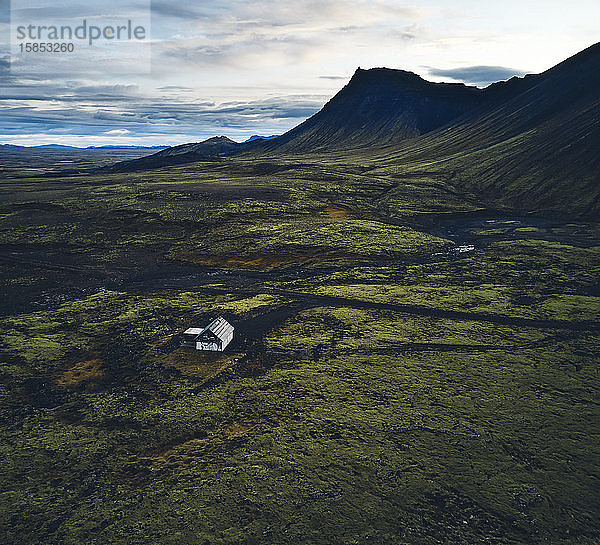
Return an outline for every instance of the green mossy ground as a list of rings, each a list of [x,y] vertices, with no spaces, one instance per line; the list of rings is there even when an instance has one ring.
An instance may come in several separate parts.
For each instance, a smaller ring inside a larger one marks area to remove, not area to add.
[[[279,170],[242,162],[237,165],[195,165],[139,174],[48,180],[3,180],[0,234],[7,298],[0,333],[1,412],[0,533],[6,544],[388,544],[596,544],[600,539],[599,513],[600,426],[598,393],[600,232],[596,224],[550,222],[532,218],[455,218],[458,201],[466,212],[475,207],[470,201],[451,200],[440,219],[427,216],[443,202],[445,189],[417,179],[404,191],[389,171],[368,177],[349,166],[283,164]],[[224,355],[208,355],[179,348],[177,332],[222,313],[236,325],[236,340]],[[462,255],[449,240],[476,247]]]

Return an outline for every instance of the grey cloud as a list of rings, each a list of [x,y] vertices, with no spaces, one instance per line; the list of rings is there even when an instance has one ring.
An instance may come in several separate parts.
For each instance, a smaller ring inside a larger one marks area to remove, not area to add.
[[[448,69],[441,69],[429,68],[429,72],[432,76],[445,77],[451,78],[456,80],[481,86],[490,84],[495,82],[509,79],[514,76],[523,76],[526,72],[519,70],[506,67],[496,66],[471,66],[462,68]]]
[[[82,103],[90,100],[96,103],[111,102],[124,103],[141,100],[138,86],[121,84],[111,85],[107,84],[91,85],[83,85],[72,83],[60,84],[49,83],[45,81],[23,81],[13,77],[0,84],[0,102],[10,100],[47,101],[49,96],[61,102],[71,102]]]
[[[54,101],[51,109],[44,109],[44,102],[39,100],[32,105],[23,100],[17,100],[2,96],[0,103],[3,113],[0,132],[4,134],[18,134],[36,131],[41,133],[99,135],[109,130],[128,129],[137,134],[195,134],[204,130],[210,135],[224,128],[232,128],[241,132],[275,128],[284,131],[317,111],[325,101],[325,97],[319,100],[313,97],[283,97],[251,102],[233,102],[217,105],[206,102],[170,102],[135,100],[130,97],[128,102],[108,100],[99,101],[92,107],[84,101],[78,102],[59,99],[59,108]]]
[[[177,91],[188,92],[192,92],[195,90],[192,88],[184,86],[172,85],[168,85],[166,86],[158,87],[157,90],[160,91]]]
[[[425,12],[421,9],[397,5],[393,0],[356,0],[352,2],[345,0],[297,0],[293,3],[288,3],[277,0],[259,0],[250,2],[245,0],[224,0],[218,3],[201,2],[196,5],[178,6],[164,0],[153,0],[152,5],[153,19],[157,25],[173,25],[175,19],[182,25],[190,23],[211,36],[226,35],[238,35],[243,32],[263,34],[267,35],[272,34],[333,30],[350,31],[385,24],[393,19],[420,19]],[[198,27],[201,22],[205,27]]]
[[[278,64],[282,58],[289,64],[301,62],[313,52],[318,53],[327,43],[327,38],[308,37],[294,34],[288,34],[281,36],[262,35],[256,34],[249,38],[242,36],[226,43],[219,39],[215,39],[213,43],[183,44],[173,43],[154,50],[154,62],[168,64],[174,60],[196,66],[202,65],[223,66],[238,68],[257,67],[270,65],[274,59]],[[221,45],[214,45],[215,41]]]
[[[329,49],[334,50],[343,40],[368,41],[374,32],[394,42],[415,40],[422,32],[416,24],[400,24],[420,17],[421,13],[417,10],[400,6],[388,0],[360,0],[350,3],[345,0],[299,0],[293,4],[263,0],[255,2],[243,2],[235,0],[225,0],[217,7],[207,7],[204,2],[197,7],[174,8],[163,1],[153,3],[154,13],[166,13],[171,19],[181,13],[180,24],[176,26],[168,20],[163,22],[163,30],[169,28],[172,35],[180,35],[184,38],[158,40],[153,49],[155,66],[170,66],[173,60],[194,66],[205,65],[245,68],[250,65],[259,67],[283,62],[287,64],[302,62],[313,59]]]

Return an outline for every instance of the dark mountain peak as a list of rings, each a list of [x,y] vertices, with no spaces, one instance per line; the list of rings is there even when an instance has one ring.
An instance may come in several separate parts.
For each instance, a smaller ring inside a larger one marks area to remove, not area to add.
[[[200,143],[209,145],[212,144],[231,144],[229,143],[235,144],[235,142],[226,136],[223,135],[219,136],[212,137]]]
[[[386,68],[358,69],[346,86],[325,105],[323,109],[298,127],[273,141],[274,146],[283,146],[290,151],[332,150],[395,144],[431,131],[468,112],[479,106],[484,99],[480,89],[459,84],[433,83],[412,72]]]
[[[378,68],[364,69],[358,68],[344,89],[346,90],[368,94],[379,93],[386,90],[395,94],[399,92],[421,93],[431,91],[435,92],[440,90],[459,89],[463,90],[468,87],[461,83],[455,84],[438,84],[426,80],[419,75],[412,72],[403,70],[386,68]]]
[[[274,145],[287,152],[327,151],[358,148],[369,148],[395,145],[452,124],[463,124],[492,111],[496,112],[495,132],[509,138],[521,132],[528,125],[534,126],[564,108],[566,104],[597,101],[600,84],[600,43],[593,45],[541,74],[532,74],[493,84],[484,89],[459,83],[436,83],[428,81],[413,72],[386,68],[358,69],[345,87],[327,103],[321,111],[300,125],[274,141]],[[508,114],[519,110],[519,115]]]
[[[420,76],[412,72],[398,69],[394,69],[382,67],[378,67],[369,69],[363,69],[359,67],[355,72],[350,81],[349,84],[367,84],[388,83],[411,82],[426,82]]]
[[[469,86],[462,83],[438,83],[430,82],[414,72],[397,69],[393,69],[381,67],[368,69],[363,69],[359,67],[354,74],[346,87],[355,88],[372,89],[383,86],[388,86],[396,89],[401,88],[410,89],[416,91],[422,91],[426,89],[434,90],[449,90],[460,89],[456,92],[461,92],[465,89],[472,89],[474,93],[478,89],[473,86]]]
[[[225,136],[217,136],[198,143],[184,144],[168,148],[149,156],[133,160],[122,162],[100,169],[100,171],[109,172],[127,172],[157,168],[164,166],[183,164],[192,162],[205,160],[210,161],[219,161],[225,156],[237,151],[242,145],[232,140]]]

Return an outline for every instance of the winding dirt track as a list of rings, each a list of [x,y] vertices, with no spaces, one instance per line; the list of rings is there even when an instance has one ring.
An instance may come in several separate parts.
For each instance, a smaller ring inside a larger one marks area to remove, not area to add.
[[[421,306],[392,303],[381,303],[331,296],[323,296],[299,292],[273,289],[275,290],[265,290],[266,292],[298,298],[304,301],[314,303],[310,306],[339,306],[353,308],[365,308],[383,310],[389,310],[407,314],[462,321],[472,321],[485,322],[502,325],[543,329],[568,330],[579,331],[600,330],[600,322],[590,321],[583,321],[575,322],[562,320],[533,319],[518,317],[512,317],[486,313],[449,310],[440,309]]]
[[[206,283],[209,277],[205,274],[176,277],[172,275],[143,280],[133,279],[111,287],[106,281],[102,285],[114,289],[128,291],[144,291],[166,289],[197,289],[220,294],[225,293],[251,297],[261,293],[279,295],[290,299],[294,302],[270,311],[259,317],[250,319],[254,324],[241,323],[243,328],[248,330],[248,335],[257,338],[256,334],[251,334],[250,329],[256,329],[260,336],[279,323],[303,310],[323,306],[387,310],[412,315],[461,321],[483,322],[501,325],[553,330],[588,331],[600,331],[600,321],[574,321],[513,317],[487,313],[452,310],[397,303],[384,303],[327,295],[320,295],[299,291],[279,289],[264,286],[264,282],[269,280],[269,275],[248,273],[236,275],[236,281],[230,283],[224,282],[225,286],[221,288],[216,286],[206,287]],[[81,273],[84,268],[61,264],[51,264],[56,269],[77,269]],[[8,259],[0,260],[24,263],[19,257],[12,256]],[[89,270],[85,267],[85,273],[90,274]]]
[[[319,307],[338,307],[395,311],[403,314],[461,321],[483,322],[501,325],[527,328],[581,332],[594,331],[600,331],[600,322],[592,321],[580,321],[576,322],[563,320],[531,319],[527,318],[505,316],[487,313],[447,310],[422,306],[390,303],[380,303],[333,296],[318,295],[304,292],[271,288],[243,289],[211,287],[207,288],[198,286],[199,289],[204,289],[218,293],[234,294],[251,297],[259,293],[265,293],[282,296],[292,300],[293,302],[255,317],[240,321],[236,326],[249,338],[258,339],[280,323],[304,310]]]

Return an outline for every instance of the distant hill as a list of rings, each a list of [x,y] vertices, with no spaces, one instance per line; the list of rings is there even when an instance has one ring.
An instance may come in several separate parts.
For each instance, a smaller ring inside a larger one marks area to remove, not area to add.
[[[103,172],[130,172],[158,168],[171,165],[183,164],[205,160],[209,160],[213,161],[218,160],[225,156],[231,155],[240,150],[245,145],[236,142],[224,136],[217,136],[199,143],[185,144],[173,147],[170,147],[152,155],[128,161],[121,162],[99,169]]]
[[[34,150],[37,149],[60,150],[160,150],[168,148],[168,146],[147,146],[125,145],[114,145],[94,146],[80,147],[55,144],[49,144],[33,146],[22,146],[10,144],[0,144],[0,148],[11,149],[30,149]]]
[[[0,144],[0,149],[12,149],[16,150],[23,149],[29,149],[34,150],[38,149],[72,150],[85,149],[83,148],[79,148],[71,146],[61,145],[57,144],[53,144],[33,146],[23,146],[11,144]]]
[[[48,144],[46,145],[42,145],[32,146],[33,148],[40,149],[81,149],[74,146],[70,146],[57,144]]]
[[[5,144],[0,144],[0,170],[4,173],[9,172],[18,172],[18,176],[48,176],[52,177],[79,174],[84,174],[107,165],[113,164],[117,161],[126,161],[150,155],[157,152],[157,148],[148,148],[136,146],[130,147],[113,146],[109,147],[95,147],[79,148],[58,146],[48,147],[28,147]]]
[[[242,143],[246,143],[253,142],[259,140],[271,140],[278,137],[280,135],[264,136],[254,135],[249,138]]]
[[[161,150],[166,149],[170,146],[162,146],[158,145],[154,146],[147,146],[125,145],[105,145],[101,146],[89,146],[83,149],[104,149],[108,150],[113,149],[122,149],[127,150],[125,149],[138,150]]]

